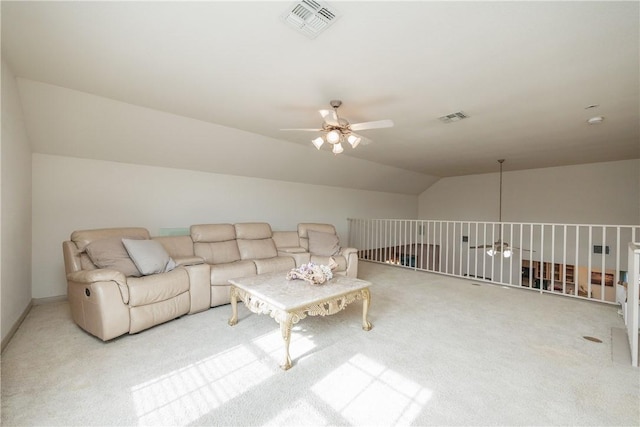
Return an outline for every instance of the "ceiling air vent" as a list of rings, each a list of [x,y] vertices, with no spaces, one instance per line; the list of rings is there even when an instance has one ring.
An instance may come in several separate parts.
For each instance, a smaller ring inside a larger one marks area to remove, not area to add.
[[[336,9],[323,2],[312,0],[302,0],[292,5],[281,17],[287,24],[300,32],[309,38],[313,39],[330,26],[339,17]]]
[[[439,117],[439,120],[443,122],[444,123],[450,123],[459,121],[467,118],[470,117],[463,112],[461,111],[459,112],[453,113],[443,116]]]

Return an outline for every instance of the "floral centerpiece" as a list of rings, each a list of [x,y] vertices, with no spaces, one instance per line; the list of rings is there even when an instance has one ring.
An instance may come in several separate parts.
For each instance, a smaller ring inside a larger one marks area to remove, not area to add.
[[[286,277],[287,280],[292,280],[299,279],[304,280],[314,285],[320,285],[333,278],[332,268],[335,268],[337,265],[331,257],[329,265],[321,265],[311,262],[302,265],[289,271]]]

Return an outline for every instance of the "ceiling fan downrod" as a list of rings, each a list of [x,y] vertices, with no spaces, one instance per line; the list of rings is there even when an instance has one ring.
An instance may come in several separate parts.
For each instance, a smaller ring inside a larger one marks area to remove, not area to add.
[[[505,159],[499,159],[498,161],[500,165],[500,176],[499,197],[499,221],[501,224],[502,220],[502,185],[503,165]]]

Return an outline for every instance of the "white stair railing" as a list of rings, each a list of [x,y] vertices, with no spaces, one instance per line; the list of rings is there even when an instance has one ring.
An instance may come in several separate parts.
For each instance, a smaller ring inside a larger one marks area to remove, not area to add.
[[[386,219],[349,219],[349,246],[358,248],[360,259],[413,269],[519,287],[577,298],[582,298],[616,304],[616,287],[628,281],[627,253],[628,243],[640,240],[640,225],[609,225],[520,223],[465,221]],[[491,257],[487,252],[490,247],[479,249],[473,247],[491,245],[498,241],[504,244],[512,251],[510,257],[504,257],[506,247]]]

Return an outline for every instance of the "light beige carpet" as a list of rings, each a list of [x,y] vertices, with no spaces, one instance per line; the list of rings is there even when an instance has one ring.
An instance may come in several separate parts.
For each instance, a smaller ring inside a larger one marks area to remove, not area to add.
[[[104,343],[90,336],[71,323],[67,302],[35,306],[1,356],[2,400],[1,425],[636,425],[640,424],[639,370],[612,358],[611,329],[624,327],[616,307],[490,285],[475,286],[469,281],[361,261],[360,277],[373,282],[370,319],[374,326],[369,333],[361,329],[361,303],[355,303],[334,317],[308,317],[295,326],[291,346],[293,369],[281,372],[282,346],[276,322],[267,316],[251,314],[241,305],[238,325],[227,326],[231,306],[219,307]],[[603,343],[588,342],[582,336],[598,337]]]

